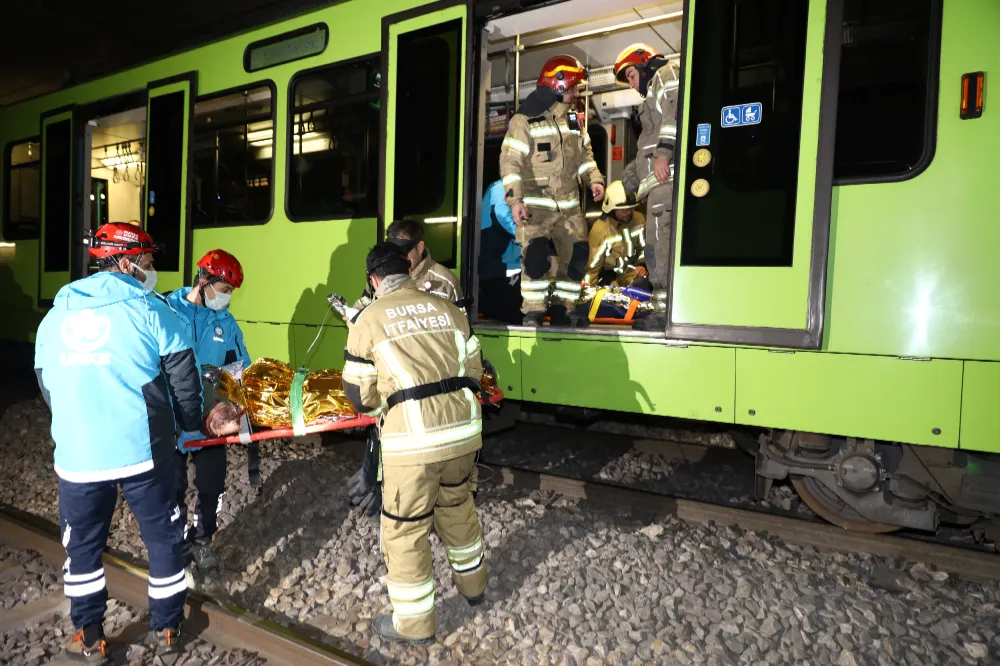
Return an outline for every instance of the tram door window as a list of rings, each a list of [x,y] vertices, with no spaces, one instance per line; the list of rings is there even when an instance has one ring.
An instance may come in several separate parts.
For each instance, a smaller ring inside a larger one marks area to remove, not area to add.
[[[379,155],[379,139],[380,57],[376,56],[333,65],[299,75],[293,80],[290,107],[291,143],[288,160],[288,216],[294,221],[373,217],[377,214],[377,194]],[[263,147],[261,152],[269,154],[269,148]]]
[[[9,145],[6,154],[6,174],[4,194],[5,205],[2,234],[5,241],[38,239],[41,210],[41,151],[40,142],[38,138]]]
[[[904,177],[924,163],[932,143],[936,86],[934,75],[939,54],[932,46],[940,12],[938,0],[845,0],[834,175],[838,180],[885,180]],[[861,134],[875,119],[893,117],[893,122],[879,124],[877,141],[866,140]]]
[[[459,200],[459,132],[460,116],[462,45],[462,21],[455,20],[403,34],[398,39],[396,84],[395,128],[396,143],[394,173],[393,217],[422,220],[425,224],[425,242],[435,260],[450,268],[456,268],[458,258]]]
[[[91,214],[90,222],[92,230],[105,222],[131,222],[140,220],[145,176],[146,109],[142,107],[95,119],[90,122],[90,167],[91,185],[90,193]]]
[[[271,87],[264,85],[200,99],[195,104],[193,121],[194,160],[189,186],[193,188],[193,228],[262,223],[270,217],[272,206],[273,178],[273,97]]]
[[[690,91],[692,118],[718,118],[723,107],[761,101],[769,121],[744,127],[718,129],[712,143],[714,169],[711,195],[701,198],[685,193],[684,228],[681,250],[681,264],[707,266],[792,266],[795,223],[808,3],[797,0],[773,0],[751,3],[734,0],[700,2],[695,19],[696,38],[692,57],[697,66],[693,69]],[[689,142],[693,144],[692,128],[688,127]]]

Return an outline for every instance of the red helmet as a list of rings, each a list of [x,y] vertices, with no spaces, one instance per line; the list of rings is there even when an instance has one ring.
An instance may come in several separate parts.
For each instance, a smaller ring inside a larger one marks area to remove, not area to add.
[[[614,72],[617,80],[621,82],[626,82],[625,72],[629,66],[641,67],[647,64],[652,57],[660,54],[655,49],[643,43],[636,43],[627,47],[620,52],[616,60],[614,67]]]
[[[582,81],[587,79],[588,75],[586,70],[580,62],[572,56],[566,55],[558,55],[549,59],[543,66],[537,81],[537,85],[549,87],[561,95],[571,87]]]
[[[151,236],[142,229],[134,225],[126,223],[108,223],[98,228],[92,237],[88,238],[85,242],[89,247],[89,255],[94,258],[101,259],[117,255],[139,255],[158,251]]]
[[[240,262],[232,254],[220,249],[215,249],[208,252],[197,262],[197,266],[202,267],[212,275],[225,281],[238,289],[243,283],[243,271]]]

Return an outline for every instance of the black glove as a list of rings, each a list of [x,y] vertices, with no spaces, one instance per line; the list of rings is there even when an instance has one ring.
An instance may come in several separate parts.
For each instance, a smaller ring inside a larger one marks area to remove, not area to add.
[[[378,473],[380,444],[377,433],[376,428],[369,428],[369,435],[366,449],[361,469],[349,478],[347,492],[353,506],[357,506],[371,515],[375,515],[381,511],[381,488],[378,482]]]

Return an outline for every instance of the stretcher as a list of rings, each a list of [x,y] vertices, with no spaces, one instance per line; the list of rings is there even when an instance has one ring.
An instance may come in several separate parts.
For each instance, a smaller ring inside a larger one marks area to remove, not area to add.
[[[305,435],[373,426],[378,422],[377,418],[365,415],[356,415],[340,417],[321,417],[315,423],[308,425],[297,435],[293,428],[280,428],[266,429],[255,432],[244,432],[232,435],[193,440],[186,443],[186,447],[202,447],[226,445],[247,444],[266,440],[288,438]],[[495,405],[503,399],[503,392],[497,387],[484,394],[479,397],[480,403]]]

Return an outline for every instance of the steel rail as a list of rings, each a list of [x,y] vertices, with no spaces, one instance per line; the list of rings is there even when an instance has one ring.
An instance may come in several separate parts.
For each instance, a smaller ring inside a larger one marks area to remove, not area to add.
[[[317,630],[314,637],[283,626],[233,605],[215,600],[195,591],[189,591],[186,604],[187,616],[184,627],[189,633],[225,649],[240,648],[256,653],[272,664],[290,664],[306,666],[372,666],[371,662],[320,642],[321,633]],[[35,550],[50,565],[60,568],[65,558],[65,553],[58,537],[58,528],[50,522],[4,505],[0,509],[0,541],[13,548]],[[138,608],[148,609],[148,574],[145,569],[120,557],[106,552],[103,556],[105,575],[110,596]]]
[[[482,464],[498,469],[503,484],[526,489],[550,491],[568,497],[589,500],[602,505],[635,507],[654,515],[673,515],[685,521],[739,527],[747,531],[765,532],[789,542],[829,550],[869,554],[928,563],[960,578],[977,582],[1000,581],[1000,555],[992,553],[885,534],[867,534],[847,531],[833,525],[746,509],[679,498],[647,491],[576,479],[514,467],[494,465],[483,459]]]

